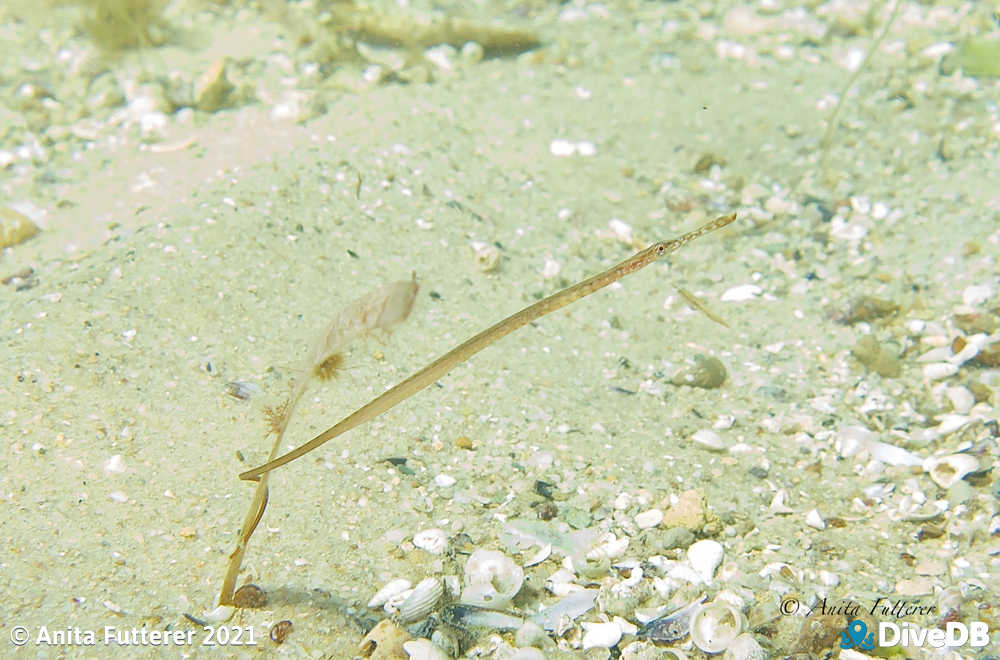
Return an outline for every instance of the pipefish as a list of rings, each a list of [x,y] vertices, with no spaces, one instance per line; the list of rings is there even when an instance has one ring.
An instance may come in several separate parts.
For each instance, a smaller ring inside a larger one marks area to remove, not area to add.
[[[265,474],[298,458],[340,435],[379,416],[401,402],[419,392],[485,348],[529,323],[566,306],[603,288],[681,248],[695,239],[722,228],[736,220],[734,213],[710,221],[676,238],[657,242],[607,270],[583,280],[535,303],[509,316],[457,346],[355,411],[311,440],[283,455],[239,475],[241,480],[257,481]]]

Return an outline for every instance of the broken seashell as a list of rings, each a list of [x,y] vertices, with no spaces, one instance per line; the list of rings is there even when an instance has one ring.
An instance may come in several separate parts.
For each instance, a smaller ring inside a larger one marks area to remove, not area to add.
[[[711,654],[720,653],[730,646],[743,631],[747,623],[745,615],[737,608],[731,604],[721,600],[716,600],[695,610],[691,617],[690,626],[690,636],[693,643],[701,650]]]
[[[687,551],[688,561],[692,567],[704,583],[710,584],[717,568],[720,564],[724,555],[724,549],[721,544],[713,540],[705,539],[692,544]]]
[[[766,660],[767,654],[753,636],[748,633],[743,633],[738,636],[726,650],[722,660]]]
[[[435,528],[423,530],[415,534],[413,538],[413,542],[414,546],[434,555],[442,554],[447,546],[447,535],[443,530]]]
[[[404,642],[402,646],[408,657],[413,660],[449,660],[449,655],[428,639],[416,639]]]
[[[411,581],[402,578],[398,578],[390,581],[380,589],[376,593],[368,603],[367,608],[378,608],[411,588]]]
[[[923,464],[924,470],[929,473],[932,480],[942,488],[948,489],[969,474],[979,469],[979,465],[976,458],[968,454],[952,454],[944,456],[927,458]]]
[[[618,624],[613,622],[603,622],[599,623],[587,622],[583,622],[581,625],[584,631],[582,642],[583,649],[586,650],[592,648],[610,648],[616,645],[621,639],[622,635],[622,631]]]
[[[465,587],[460,600],[464,604],[495,608],[505,608],[520,590],[524,580],[524,570],[501,552],[492,550],[478,549],[467,560],[465,568]]]

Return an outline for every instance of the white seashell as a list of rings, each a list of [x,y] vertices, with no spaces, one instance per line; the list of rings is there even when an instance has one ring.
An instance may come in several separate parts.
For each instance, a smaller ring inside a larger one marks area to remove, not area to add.
[[[947,435],[963,427],[971,421],[969,416],[957,414],[943,414],[938,416],[940,423],[934,429],[939,436]]]
[[[775,494],[769,506],[769,510],[773,513],[778,514],[789,514],[795,511],[786,505],[788,495],[786,489],[779,489]]]
[[[723,656],[724,660],[764,660],[768,657],[763,649],[750,633],[743,633],[738,636],[726,650]]]
[[[408,657],[414,660],[450,660],[449,656],[442,650],[429,640],[421,638],[404,642],[402,646]]]
[[[583,622],[581,625],[584,631],[582,642],[584,651],[591,648],[610,648],[619,642],[622,636],[622,631],[618,624],[612,622],[602,623]]]
[[[992,343],[991,336],[981,333],[966,337],[966,345],[957,353],[946,359],[951,363],[955,365],[961,365],[975,357],[988,345]]]
[[[708,429],[702,429],[693,433],[690,440],[701,446],[712,451],[723,451],[725,448],[725,444],[720,436],[715,431]]]
[[[604,538],[605,540],[599,545],[587,553],[586,558],[591,560],[612,559],[616,559],[624,555],[629,545],[629,538],[623,534],[621,538],[617,538],[613,533],[608,533]]]
[[[634,520],[637,526],[641,529],[649,529],[655,527],[661,523],[664,518],[664,514],[662,510],[654,508],[637,514],[635,515]]]
[[[696,542],[689,547],[687,553],[688,561],[703,582],[707,584],[711,583],[716,569],[720,564],[724,555],[724,549],[722,545],[714,540],[707,539]]]
[[[918,466],[923,464],[923,459],[916,455],[906,450],[887,443],[874,441],[869,444],[868,448],[871,459],[890,465],[899,466]]]
[[[935,362],[924,365],[923,369],[923,375],[926,380],[939,380],[953,375],[957,373],[959,368],[956,364],[945,362]]]
[[[399,606],[399,622],[404,625],[422,620],[435,611],[444,593],[443,583],[439,578],[429,577],[417,584],[410,594]]]
[[[524,580],[523,569],[501,552],[492,550],[476,549],[466,562],[464,578],[466,585],[461,597],[461,603],[498,609],[506,607],[520,590]]]
[[[538,551],[529,558],[524,561],[524,567],[530,567],[544,562],[551,554],[552,550],[552,546],[549,542],[545,544],[540,545]]]
[[[730,646],[741,633],[746,626],[746,618],[742,612],[732,605],[723,601],[717,600],[697,608],[692,615],[690,623],[690,636],[693,643],[701,650],[711,654],[720,653]]]
[[[126,467],[123,459],[120,454],[115,454],[105,461],[104,468],[105,472],[109,474],[120,474],[126,472]]]
[[[440,473],[434,477],[434,481],[436,485],[443,488],[447,488],[452,486],[456,483],[456,479],[448,474]]]
[[[840,579],[838,575],[829,571],[823,570],[819,572],[819,582],[825,586],[830,587],[837,587],[840,583]]]
[[[981,285],[972,285],[965,288],[962,296],[964,304],[973,307],[983,304],[991,298],[993,294],[993,287],[989,284],[983,284]]]
[[[753,284],[745,284],[732,287],[722,294],[721,299],[724,302],[737,302],[751,300],[762,293],[762,289],[758,286]]]
[[[398,596],[411,588],[412,584],[409,580],[399,578],[389,582],[376,592],[376,593],[368,603],[367,607],[372,609],[381,607],[387,602]]]
[[[952,405],[955,412],[961,415],[967,414],[975,404],[975,397],[971,391],[966,387],[949,387],[946,393],[948,398]]]
[[[476,241],[472,243],[472,247],[475,253],[475,259],[477,267],[483,272],[494,272],[500,265],[501,256],[498,248],[492,245]]]
[[[434,555],[440,554],[447,548],[447,535],[443,530],[434,528],[421,531],[414,535],[413,540],[414,546]]]
[[[939,457],[930,457],[923,462],[924,470],[929,473],[932,480],[942,488],[948,489],[969,474],[979,469],[977,458],[967,454],[952,454]]]
[[[551,279],[557,276],[561,270],[561,264],[557,261],[550,258],[546,258],[541,273],[543,279]]]
[[[822,530],[826,528],[825,522],[819,513],[817,509],[811,509],[805,516],[805,524],[818,530]]]
[[[516,650],[513,655],[509,656],[508,660],[545,660],[545,654],[539,648],[529,647],[523,647]]]
[[[220,623],[228,621],[233,615],[236,609],[236,608],[232,606],[220,605],[211,611],[203,611],[200,618],[206,622],[213,623]]]

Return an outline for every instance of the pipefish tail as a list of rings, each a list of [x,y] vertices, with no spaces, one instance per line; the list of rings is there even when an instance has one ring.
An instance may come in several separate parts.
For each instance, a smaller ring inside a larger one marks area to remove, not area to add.
[[[679,249],[697,238],[727,226],[737,218],[735,213],[710,221],[676,238],[657,242],[607,270],[577,283],[537,302],[511,315],[462,343],[366,404],[311,440],[283,455],[239,475],[242,480],[257,481],[265,474],[304,455],[336,437],[379,416],[398,404],[422,390],[485,348],[529,323],[566,306],[635,272]]]

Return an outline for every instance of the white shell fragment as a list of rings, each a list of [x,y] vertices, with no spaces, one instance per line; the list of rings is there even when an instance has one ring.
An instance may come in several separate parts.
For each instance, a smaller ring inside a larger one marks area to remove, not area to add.
[[[404,642],[401,646],[411,660],[449,660],[449,656],[444,651],[429,640],[421,638]]]
[[[979,469],[977,458],[967,454],[952,454],[938,457],[930,457],[924,461],[923,467],[935,483],[941,487],[947,489],[960,481],[967,475]]]
[[[766,660],[767,654],[753,636],[748,633],[741,633],[726,650],[722,660]]]
[[[823,530],[826,528],[826,524],[817,509],[811,509],[805,516],[805,524],[811,527],[819,530]]]
[[[113,455],[105,462],[104,467],[105,472],[109,474],[120,474],[126,472],[126,467],[123,458],[120,454]]]
[[[959,368],[958,365],[947,362],[936,362],[927,364],[923,368],[923,375],[925,379],[931,381],[944,379],[957,373]]]
[[[637,526],[641,529],[649,529],[657,526],[664,520],[664,514],[662,510],[656,508],[641,512],[635,515],[634,520]]]
[[[444,593],[444,588],[441,580],[434,577],[429,577],[419,582],[407,598],[399,606],[399,622],[404,625],[422,620],[431,614],[437,607]]]
[[[443,530],[436,528],[421,531],[414,535],[413,540],[414,546],[434,555],[441,554],[447,546],[447,535]]]
[[[733,287],[724,292],[721,297],[722,302],[740,302],[754,299],[762,293],[762,289],[759,286],[751,284],[746,284]]]
[[[710,429],[700,429],[691,435],[691,440],[697,444],[711,451],[723,451],[725,448],[725,444],[719,434]]]
[[[613,622],[601,623],[583,622],[581,625],[584,631],[582,642],[584,651],[591,648],[610,648],[619,642],[622,636],[622,631],[618,624]]]
[[[520,590],[524,580],[523,569],[501,552],[492,550],[476,549],[466,562],[464,579],[466,584],[460,599],[463,604],[500,609],[506,607]]]
[[[228,621],[231,619],[236,609],[234,606],[220,605],[210,611],[203,611],[200,618],[204,621],[211,623],[220,623]]]
[[[719,543],[710,539],[706,539],[694,543],[689,547],[687,552],[688,562],[704,583],[711,583],[717,568],[720,564],[724,556],[724,547]]]
[[[696,609],[692,615],[690,623],[690,636],[693,643],[701,650],[711,654],[720,653],[730,646],[741,633],[746,626],[746,618],[741,611],[733,605],[721,600],[716,600]]]

